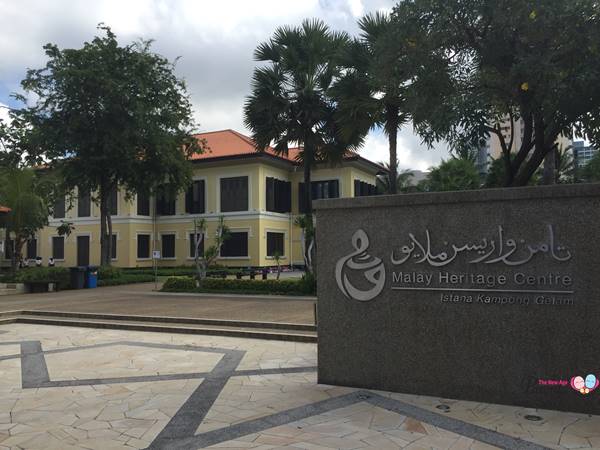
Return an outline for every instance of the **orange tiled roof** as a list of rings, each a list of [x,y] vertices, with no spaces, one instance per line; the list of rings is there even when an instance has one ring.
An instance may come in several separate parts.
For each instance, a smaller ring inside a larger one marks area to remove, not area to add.
[[[11,211],[11,209],[7,207],[3,206],[0,205],[0,213],[7,213]]]
[[[258,154],[255,147],[253,140],[249,137],[231,129],[201,133],[194,135],[196,138],[205,140],[208,148],[201,154],[193,155],[191,159],[197,161],[248,156]],[[264,152],[274,157],[292,163],[297,163],[297,159],[301,148],[297,147],[289,148],[287,156],[278,155],[272,147],[268,147]],[[374,163],[362,157],[357,153],[349,150],[345,159],[357,159],[362,160],[379,170],[386,170]]]
[[[191,160],[205,160],[209,159],[236,156],[255,154],[257,153],[253,140],[249,137],[230,129],[218,131],[201,133],[195,135],[196,138],[206,140],[207,145],[207,149],[204,153],[193,155]],[[290,149],[288,156],[276,155],[274,149],[270,147],[264,152],[279,158],[293,162],[298,154],[298,149]]]

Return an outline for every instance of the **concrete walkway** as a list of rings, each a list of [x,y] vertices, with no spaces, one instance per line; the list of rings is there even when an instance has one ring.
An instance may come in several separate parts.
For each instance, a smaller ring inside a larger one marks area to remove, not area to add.
[[[295,297],[241,296],[230,295],[222,296],[208,294],[194,295],[186,295],[154,292],[154,283],[142,284],[108,287],[86,290],[64,291],[54,293],[40,294],[9,295],[0,297],[0,312],[19,310],[35,310],[135,315],[205,318],[247,321],[282,322],[289,323],[314,324],[314,298],[305,297],[299,298]]]

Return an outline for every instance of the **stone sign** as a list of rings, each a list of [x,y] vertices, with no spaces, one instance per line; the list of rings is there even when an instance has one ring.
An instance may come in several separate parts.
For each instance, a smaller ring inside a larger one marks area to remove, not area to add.
[[[355,198],[314,202],[317,212],[317,244],[319,382],[424,395],[600,414],[600,185],[561,186]]]

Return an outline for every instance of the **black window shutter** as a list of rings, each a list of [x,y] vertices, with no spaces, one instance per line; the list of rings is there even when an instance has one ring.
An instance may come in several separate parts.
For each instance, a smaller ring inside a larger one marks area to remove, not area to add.
[[[198,205],[199,205],[197,213],[201,214],[205,213],[205,182],[204,180],[200,180],[196,182],[197,184]]]
[[[339,198],[339,181],[337,180],[333,180],[329,182],[329,193],[328,198]]]
[[[307,207],[305,199],[306,195],[305,194],[305,184],[303,183],[299,183],[299,187],[298,191],[299,195],[298,200],[299,208],[299,212],[303,214],[306,213]]]
[[[266,207],[267,211],[272,211],[272,212],[276,211],[275,198],[275,191],[276,179],[269,177],[267,177],[266,182]]]
[[[191,185],[186,192],[185,197],[185,212],[188,213],[192,213],[193,211],[193,202],[195,182]]]

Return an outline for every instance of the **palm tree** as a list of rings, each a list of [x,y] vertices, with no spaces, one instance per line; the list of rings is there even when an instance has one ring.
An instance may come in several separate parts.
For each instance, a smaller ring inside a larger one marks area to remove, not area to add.
[[[306,20],[298,27],[283,26],[277,29],[270,40],[259,45],[254,54],[255,60],[270,64],[255,69],[252,82],[252,92],[244,105],[245,125],[250,129],[258,151],[265,151],[272,143],[277,154],[287,155],[290,143],[300,147],[299,160],[303,165],[305,190],[306,220],[307,227],[312,228],[311,168],[318,162],[336,162],[341,160],[346,152],[356,148],[364,139],[356,133],[346,133],[342,136],[335,120],[336,106],[328,93],[338,72],[337,59],[340,51],[349,41],[348,34],[332,31],[321,20]],[[307,249],[310,245],[307,241],[305,248],[305,261]],[[313,235],[307,229],[307,236]]]
[[[397,167],[395,172],[397,173],[395,186],[397,190],[394,192],[404,192],[411,186],[414,173],[410,169],[406,169],[399,172]],[[390,180],[389,176],[390,168],[389,163],[383,162],[378,163],[386,168],[386,174],[380,175],[377,176],[377,183],[378,191],[385,194],[391,194],[393,193],[392,189],[390,185]]]
[[[28,168],[12,168],[4,168],[0,174],[0,204],[6,206],[12,210],[2,220],[13,240],[12,249],[12,267],[14,272],[20,259],[24,243],[33,237],[35,232],[47,224],[49,213],[48,205],[42,194],[52,189],[40,181],[32,169]]]
[[[388,14],[378,12],[364,16],[358,23],[361,33],[359,37],[348,44],[340,62],[346,69],[331,91],[338,104],[339,112],[338,117],[343,131],[366,133],[373,128],[382,128],[388,139],[389,145],[389,185],[391,194],[397,193],[397,135],[399,128],[410,119],[406,109],[405,91],[410,79],[406,58],[407,52],[405,46],[406,41],[395,35],[393,22]]]

